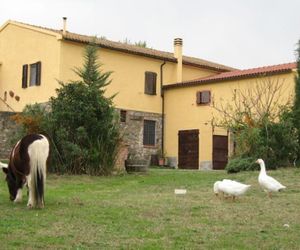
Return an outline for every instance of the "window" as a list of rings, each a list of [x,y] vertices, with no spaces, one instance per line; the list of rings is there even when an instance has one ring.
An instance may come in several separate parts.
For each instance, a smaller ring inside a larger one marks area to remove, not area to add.
[[[120,122],[124,122],[125,123],[126,122],[126,118],[127,112],[126,110],[120,110]]]
[[[29,86],[39,86],[41,82],[41,62],[36,62],[38,63],[30,64],[30,75]]]
[[[155,146],[155,126],[156,122],[151,120],[144,120],[144,126],[143,141],[143,145],[146,145]]]
[[[211,96],[211,92],[209,91],[199,91],[198,93],[197,91],[196,98],[196,103],[199,104],[209,104],[210,102]]]
[[[156,95],[156,84],[157,74],[154,72],[145,72],[145,88],[144,93],[150,95]]]

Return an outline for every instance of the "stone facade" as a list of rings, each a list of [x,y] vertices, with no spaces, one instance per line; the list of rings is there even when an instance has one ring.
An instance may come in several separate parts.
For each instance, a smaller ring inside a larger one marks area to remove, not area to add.
[[[0,112],[0,132],[1,130],[0,137],[0,159],[8,159],[10,154],[11,148],[11,146],[9,142],[9,139],[14,131],[16,131],[17,127],[16,123],[11,119],[12,116],[16,114],[17,113],[9,112]]]
[[[121,122],[121,131],[124,143],[129,146],[128,147],[129,158],[133,159],[142,160],[140,159],[147,160],[150,164],[151,155],[157,155],[161,149],[162,137],[162,115],[157,113],[151,113],[138,111],[126,110],[122,110],[126,112],[126,117],[125,121]],[[144,120],[148,120],[155,121],[155,146],[149,146],[143,145]]]

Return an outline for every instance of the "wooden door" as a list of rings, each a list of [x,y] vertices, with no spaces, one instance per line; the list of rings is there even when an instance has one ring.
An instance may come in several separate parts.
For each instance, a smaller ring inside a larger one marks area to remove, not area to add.
[[[179,144],[178,153],[178,167],[182,169],[198,169],[199,167],[199,131],[200,130],[197,129],[193,130],[185,130],[179,131],[178,136],[178,146]]]
[[[220,169],[225,169],[226,165],[228,161],[228,136],[214,135],[213,136],[213,169],[222,170]]]

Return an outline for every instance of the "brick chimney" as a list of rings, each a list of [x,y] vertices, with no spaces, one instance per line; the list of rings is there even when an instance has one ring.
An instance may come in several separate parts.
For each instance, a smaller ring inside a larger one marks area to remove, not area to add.
[[[66,34],[67,29],[66,31],[67,22],[67,17],[63,17],[63,35],[67,35]]]
[[[181,38],[175,38],[174,41],[174,57],[177,58],[177,76],[176,81],[178,82],[182,82],[182,50],[183,42]]]

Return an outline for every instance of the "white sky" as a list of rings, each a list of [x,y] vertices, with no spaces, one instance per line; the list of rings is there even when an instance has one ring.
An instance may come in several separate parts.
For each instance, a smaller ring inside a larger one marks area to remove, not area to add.
[[[130,42],[146,41],[148,46],[160,50],[173,52],[173,38],[178,37],[183,38],[184,45],[183,50],[185,55],[196,57],[242,69],[290,62],[295,61],[295,53],[296,45],[300,37],[300,0],[150,0],[51,0],[0,0],[0,26],[9,19],[50,28],[62,29],[62,16],[68,17],[67,29],[72,32],[89,35],[105,36],[108,40],[123,41],[127,38]]]

